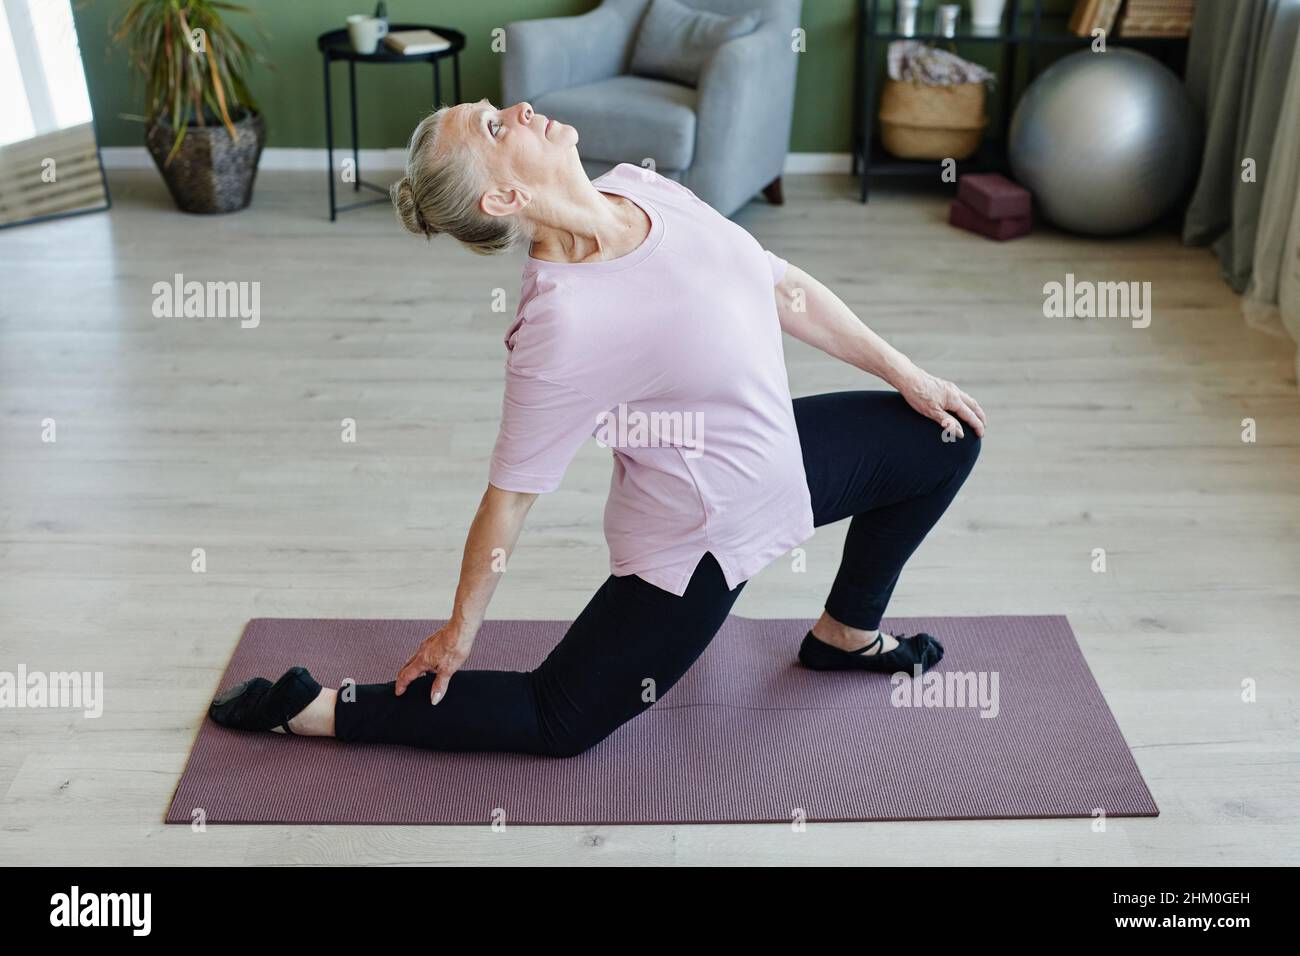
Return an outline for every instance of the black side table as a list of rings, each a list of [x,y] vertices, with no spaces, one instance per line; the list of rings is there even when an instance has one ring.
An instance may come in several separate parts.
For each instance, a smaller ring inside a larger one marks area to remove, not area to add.
[[[410,55],[403,55],[386,46],[382,40],[373,54],[360,54],[353,50],[346,29],[333,30],[319,35],[317,45],[323,56],[330,220],[334,221],[340,212],[389,201],[388,189],[362,180],[359,167],[357,123],[356,79],[355,67],[358,62],[382,64],[431,63],[433,72],[434,103],[438,106],[442,105],[440,66],[442,60],[451,58],[453,67],[454,103],[461,101],[459,54],[466,46],[464,34],[444,27],[421,24],[391,24],[390,32],[425,29],[433,31],[451,42],[451,46],[441,51]],[[362,187],[381,193],[384,198],[359,201],[345,206],[337,206],[333,160],[333,127],[330,65],[335,61],[347,61],[349,73],[351,138],[355,178],[353,192],[359,192]]]

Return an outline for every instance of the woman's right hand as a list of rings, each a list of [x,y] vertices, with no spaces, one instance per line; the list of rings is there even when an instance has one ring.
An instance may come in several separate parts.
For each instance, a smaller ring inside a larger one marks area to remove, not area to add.
[[[401,697],[411,683],[426,674],[434,674],[430,698],[431,704],[437,705],[447,692],[449,680],[467,658],[474,642],[474,634],[467,629],[452,622],[448,622],[424,640],[417,650],[399,672],[396,680],[395,693]]]
[[[411,683],[426,674],[434,674],[430,703],[437,704],[445,697],[450,679],[467,658],[504,566],[498,566],[498,557],[512,553],[526,515],[537,497],[535,493],[509,492],[489,484],[468,532],[461,572],[450,620],[426,639],[399,672],[395,684],[395,693],[402,696]]]

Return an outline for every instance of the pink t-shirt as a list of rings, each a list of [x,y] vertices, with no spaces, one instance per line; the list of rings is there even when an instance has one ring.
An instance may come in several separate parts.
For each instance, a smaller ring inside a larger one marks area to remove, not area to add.
[[[613,474],[603,522],[614,576],[634,574],[680,597],[703,554],[713,552],[731,589],[813,534],[813,516],[791,400],[773,286],[780,281],[788,264],[678,183],[633,165],[623,163],[594,181],[599,190],[633,199],[653,221],[647,239],[630,254],[606,262],[565,264],[527,259],[517,317],[504,338],[508,350],[501,422],[488,480],[502,490],[539,493],[553,491],[582,443],[591,436],[613,449]]]

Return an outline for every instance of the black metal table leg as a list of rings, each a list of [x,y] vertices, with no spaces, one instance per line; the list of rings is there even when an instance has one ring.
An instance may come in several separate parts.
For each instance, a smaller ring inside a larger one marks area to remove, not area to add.
[[[459,50],[453,54],[453,76],[454,92],[456,103],[462,102],[461,85],[459,62]]]
[[[1001,128],[1002,148],[999,154],[1004,158],[1007,154],[1011,121],[1014,111],[1014,98],[1013,93],[1015,80],[1016,60],[1016,53],[1015,48],[1008,44],[1003,58],[1004,66],[1001,79],[1004,85],[1000,110],[1001,114]]]
[[[350,112],[354,181],[353,179],[354,192],[359,192],[361,187],[361,175],[359,167],[359,154],[356,95],[355,68],[355,61],[349,61]]]
[[[333,134],[331,84],[330,71],[331,60],[327,52],[324,56],[324,78],[327,156],[327,171],[329,199],[330,222],[336,221],[336,203],[333,161]]]
[[[869,0],[869,18],[866,48],[864,52],[865,86],[863,105],[859,119],[862,156],[861,163],[860,202],[868,203],[870,182],[870,169],[872,154],[872,121],[875,105],[876,75],[876,50],[875,27],[878,4],[877,0]]]
[[[1031,82],[1038,74],[1039,45],[1042,10],[1042,0],[1035,0],[1032,21],[1031,33],[1032,37],[1028,53],[1028,65],[1026,83]]]
[[[441,108],[442,104],[440,69],[440,59],[434,59],[432,65],[434,85],[434,109]]]
[[[859,175],[859,164],[861,153],[860,130],[860,119],[862,95],[862,61],[863,45],[866,41],[866,0],[858,0],[857,7],[858,19],[855,32],[851,134],[851,176]]]

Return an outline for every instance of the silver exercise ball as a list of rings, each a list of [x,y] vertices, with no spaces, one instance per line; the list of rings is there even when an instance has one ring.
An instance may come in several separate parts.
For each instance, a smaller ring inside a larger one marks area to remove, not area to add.
[[[1079,51],[1052,65],[1029,85],[1015,111],[1009,132],[1009,157],[1014,177],[1033,193],[1045,217],[1066,230],[1092,235],[1111,235],[1134,231],[1157,220],[1183,195],[1200,163],[1200,123],[1181,81],[1155,58],[1127,48],[1113,48],[1104,53]]]

